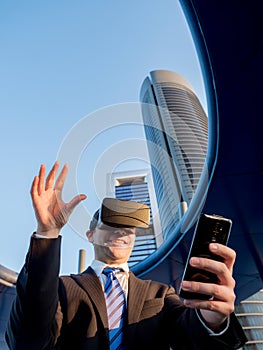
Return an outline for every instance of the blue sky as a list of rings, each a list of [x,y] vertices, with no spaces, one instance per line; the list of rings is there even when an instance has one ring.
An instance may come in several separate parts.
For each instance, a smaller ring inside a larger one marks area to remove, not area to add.
[[[113,1],[61,0],[52,1],[18,0],[2,0],[0,4],[0,36],[1,54],[0,58],[1,172],[1,225],[0,264],[17,271],[21,268],[28,248],[29,239],[36,226],[29,193],[32,180],[42,162],[51,167],[56,158],[73,164],[65,193],[71,195],[72,188],[86,194],[88,198],[81,208],[87,213],[84,219],[76,213],[75,221],[79,219],[84,228],[89,214],[96,210],[105,187],[106,173],[111,171],[148,166],[147,162],[140,153],[144,139],[142,128],[136,117],[132,116],[134,107],[138,103],[140,87],[144,79],[153,69],[165,69],[175,71],[189,80],[204,107],[205,99],[202,78],[193,42],[179,4],[176,0]],[[64,228],[61,273],[77,272],[78,249],[87,249],[87,265],[93,257],[92,248],[84,237],[83,227],[80,231],[73,222]],[[124,115],[123,122],[108,124],[116,110]],[[84,139],[77,163],[75,150],[81,137]],[[115,165],[107,161],[114,160],[120,149],[127,155],[117,159]],[[76,131],[75,138],[68,149],[66,143]]]

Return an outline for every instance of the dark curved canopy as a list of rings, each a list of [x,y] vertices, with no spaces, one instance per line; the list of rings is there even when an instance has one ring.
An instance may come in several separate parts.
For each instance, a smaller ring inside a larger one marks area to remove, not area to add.
[[[263,20],[260,1],[222,0],[224,1],[180,0],[181,4],[189,24],[199,55],[204,77],[208,102],[209,130],[210,145],[208,157],[209,169],[209,184],[207,197],[203,198],[204,204],[203,212],[220,214],[232,219],[233,223],[229,245],[237,251],[237,258],[234,273],[236,285],[237,302],[246,298],[263,287],[263,115],[262,111],[263,101]],[[178,286],[180,281],[193,229],[191,229],[179,242],[177,234],[174,242],[163,245],[155,255],[135,267],[135,273],[145,277],[161,280]],[[196,219],[199,211],[190,214]]]

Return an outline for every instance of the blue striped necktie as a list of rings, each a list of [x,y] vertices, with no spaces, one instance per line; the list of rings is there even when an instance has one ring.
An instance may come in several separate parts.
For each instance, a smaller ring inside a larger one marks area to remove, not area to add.
[[[123,333],[123,329],[125,317],[126,304],[125,297],[124,293],[115,274],[123,270],[121,269],[108,267],[103,270],[103,274],[107,275],[107,280],[105,285],[104,292],[107,309],[109,329],[109,336],[110,350],[125,350],[124,340]]]

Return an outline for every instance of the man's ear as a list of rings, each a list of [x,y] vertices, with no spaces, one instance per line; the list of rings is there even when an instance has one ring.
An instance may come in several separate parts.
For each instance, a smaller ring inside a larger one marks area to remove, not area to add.
[[[94,241],[93,235],[94,231],[92,230],[88,230],[86,233],[86,235],[90,243],[93,243]]]

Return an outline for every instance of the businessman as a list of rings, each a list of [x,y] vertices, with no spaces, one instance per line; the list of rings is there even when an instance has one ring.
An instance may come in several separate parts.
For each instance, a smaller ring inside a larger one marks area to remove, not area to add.
[[[186,281],[181,285],[184,290],[201,292],[214,297],[210,300],[180,300],[172,287],[161,283],[137,278],[129,269],[127,263],[133,247],[137,229],[147,227],[149,220],[149,207],[135,202],[124,201],[108,198],[104,199],[100,208],[94,215],[87,232],[88,239],[94,246],[95,259],[84,273],[59,277],[61,230],[68,220],[75,207],[87,197],[83,194],[78,195],[66,204],[62,198],[62,192],[68,169],[66,164],[58,175],[59,163],[56,162],[46,178],[44,165],[40,166],[39,174],[33,180],[31,191],[32,201],[37,221],[37,230],[32,236],[25,264],[20,272],[17,284],[17,297],[13,305],[6,334],[6,338],[9,348],[13,350],[46,350],[50,349],[71,350],[111,350],[124,349],[129,350],[168,349],[214,349],[237,349],[244,345],[246,338],[233,312],[235,298],[232,271],[235,259],[235,252],[228,247],[217,244],[210,244],[210,250],[223,258],[223,263],[202,258],[192,258],[191,265],[217,274],[219,283],[213,284]]]

